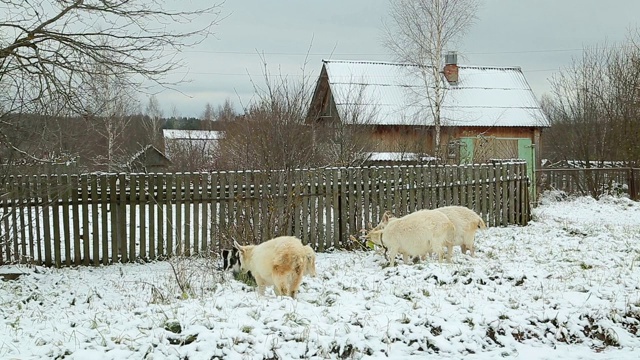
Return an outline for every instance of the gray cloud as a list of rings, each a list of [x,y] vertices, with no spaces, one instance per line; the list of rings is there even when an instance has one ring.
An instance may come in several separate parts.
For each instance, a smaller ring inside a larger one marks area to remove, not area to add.
[[[362,60],[392,60],[391,56],[381,44],[382,22],[386,15],[387,0],[327,0],[319,2],[286,0],[252,1],[245,0],[235,0],[224,3],[223,13],[229,15],[215,30],[216,36],[181,54],[185,60],[185,70],[171,75],[170,80],[186,76],[191,81],[177,86],[178,91],[166,90],[157,95],[167,113],[174,105],[183,116],[200,116],[207,102],[216,106],[229,97],[239,107],[238,95],[246,105],[253,93],[250,76],[262,85],[262,63],[256,52],[264,52],[270,73],[280,72],[292,78],[301,78],[306,53],[311,45],[306,72],[314,78],[319,74],[322,58]],[[601,1],[593,0],[539,0],[533,1],[485,0],[474,25],[461,43],[455,46],[461,55],[461,64],[474,65],[520,66],[537,96],[549,91],[548,78],[557,70],[570,64],[572,57],[579,56],[583,47],[624,41],[629,29],[637,27],[637,15],[640,11],[640,1],[634,0]],[[194,4],[210,5],[208,0],[193,0]]]

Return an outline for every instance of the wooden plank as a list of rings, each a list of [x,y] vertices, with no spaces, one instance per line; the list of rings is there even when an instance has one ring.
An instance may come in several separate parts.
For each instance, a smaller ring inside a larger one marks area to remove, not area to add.
[[[110,256],[108,247],[110,239],[108,233],[108,219],[110,208],[108,193],[109,192],[108,179],[106,175],[100,175],[99,177],[101,201],[101,229],[102,261],[103,265],[107,265],[109,262]]]
[[[319,170],[315,169],[310,172],[308,178],[309,199],[308,203],[310,216],[309,223],[309,234],[308,239],[313,248],[321,251],[319,241],[318,239],[323,239],[318,228],[319,219],[321,218],[322,208],[319,202],[320,198],[318,183]]]
[[[428,171],[426,175],[427,177],[427,181],[429,185],[429,198],[428,196],[429,209],[436,209],[438,206],[438,195],[439,187],[437,174],[438,168],[436,165],[428,165]]]
[[[404,211],[400,209],[397,203],[399,186],[399,175],[397,167],[393,167],[387,166],[385,172],[387,176],[386,183],[387,183],[386,200],[386,208],[395,214],[399,214],[404,215]]]
[[[302,197],[301,174],[307,170],[294,170],[292,173],[292,182],[293,180],[292,189],[293,211],[293,232],[296,237],[302,239],[302,234],[301,217],[303,213],[301,209],[302,209]]]
[[[394,204],[400,208],[402,213],[407,214],[410,212],[408,206],[408,196],[407,183],[408,179],[407,170],[407,166],[394,167],[394,176],[396,180]]]
[[[60,198],[62,201],[62,220],[65,258],[64,262],[66,266],[70,266],[72,258],[71,253],[71,231],[70,214],[70,210],[69,206],[71,193],[70,188],[70,175],[64,175],[60,177],[61,181],[61,186]]]
[[[91,202],[92,224],[92,249],[93,265],[98,267],[100,259],[99,251],[100,249],[99,243],[100,236],[98,210],[99,201],[98,182],[97,180],[98,176],[93,173],[90,177],[90,198]],[[102,203],[100,203],[100,209],[104,212],[104,207]]]
[[[325,250],[326,239],[330,236],[328,232],[327,219],[330,215],[328,213],[330,190],[329,192],[328,186],[330,189],[330,180],[328,179],[329,171],[326,167],[325,169],[318,169],[316,172],[317,195],[318,193],[317,202],[318,215],[317,218],[317,231],[318,235],[316,242],[319,251],[322,252]]]
[[[165,175],[161,173],[154,174],[154,178],[156,189],[156,210],[157,214],[156,223],[156,236],[153,240],[156,245],[155,249],[157,257],[164,258],[166,254],[164,245],[165,237],[164,227],[167,222],[165,215],[165,194],[166,190],[165,183]]]
[[[263,178],[260,171],[250,171],[250,178],[247,184],[252,187],[250,192],[251,200],[251,226],[253,242],[261,242],[260,235],[261,237],[260,227],[261,229],[260,210],[260,201],[261,197],[260,192],[264,190],[264,184],[261,182]]]
[[[478,181],[480,184],[480,190],[478,194],[477,193],[480,212],[484,214],[491,212],[492,205],[490,200],[491,192],[489,178],[490,180],[490,166],[486,164],[479,164],[479,176]]]
[[[69,198],[71,214],[70,224],[69,228],[73,230],[70,235],[70,241],[73,240],[73,264],[77,266],[82,263],[81,255],[82,247],[80,240],[80,219],[78,186],[79,186],[77,175],[69,175]]]
[[[339,198],[340,194],[339,181],[339,174],[337,168],[330,168],[330,187],[327,191],[330,193],[327,204],[328,204],[328,208],[327,208],[329,216],[327,220],[329,227],[328,235],[326,240],[328,244],[325,246],[336,248],[340,238],[340,222],[341,220],[339,212]]]
[[[40,188],[42,200],[42,208],[43,230],[44,259],[45,266],[50,267],[52,264],[52,242],[50,218],[51,220],[52,216],[50,213],[50,180],[48,175],[41,175],[39,181],[40,179]]]
[[[122,173],[117,175],[118,177],[118,219],[117,217],[118,225],[118,238],[119,248],[121,256],[121,261],[124,263],[131,261],[129,255],[126,221],[127,217],[126,216],[127,207],[126,206],[126,193],[127,189],[126,178],[125,174]],[[130,254],[134,257],[135,257],[135,254]]]
[[[461,198],[462,196],[461,191],[462,185],[462,181],[464,181],[463,176],[462,168],[459,166],[452,166],[453,172],[453,176],[452,180],[453,186],[453,205],[461,205]]]
[[[476,182],[477,180],[475,171],[476,165],[474,164],[467,164],[467,197],[466,206],[480,214],[476,205],[476,194],[475,190],[476,186]],[[482,214],[484,220],[484,215],[487,214]]]
[[[19,209],[18,203],[19,201],[17,191],[16,176],[11,176],[9,180],[8,189],[8,196],[10,200],[11,204],[11,227],[6,229],[12,233],[11,243],[12,241],[13,249],[11,253],[14,263],[18,263],[20,259],[19,242],[20,244],[19,231],[18,215]]]
[[[220,195],[219,188],[219,177],[217,172],[213,172],[210,176],[211,192],[210,210],[211,214],[210,216],[211,232],[211,250],[221,255],[221,238],[219,226],[219,218],[218,220],[219,212]]]
[[[322,202],[322,208],[323,212],[322,215],[322,219],[318,223],[324,236],[318,240],[323,243],[323,249],[328,249],[331,243],[332,229],[331,225],[332,221],[331,216],[331,207],[333,200],[333,195],[331,189],[332,177],[331,168],[325,168],[323,172],[322,181],[323,197],[321,198]]]
[[[228,240],[229,232],[229,227],[227,223],[227,209],[228,203],[227,198],[229,195],[227,188],[228,173],[224,171],[218,173],[218,178],[220,199],[218,207],[218,227],[220,243],[219,248],[222,249],[230,247],[230,243],[229,245],[228,242],[222,243],[222,239]]]
[[[518,198],[519,212],[520,216],[519,223],[521,225],[526,225],[528,222],[528,218],[526,213],[528,205],[528,199],[524,194],[529,192],[528,185],[527,163],[522,163],[519,168],[520,174],[518,181],[518,192],[519,190]],[[535,181],[535,173],[533,173],[534,178],[530,179],[532,182]]]
[[[28,261],[26,227],[27,227],[26,223],[25,202],[28,202],[28,193],[25,187],[25,177],[20,175],[16,177],[17,184],[16,185],[16,193],[18,213],[19,223],[19,231],[20,235],[19,239],[20,243],[20,251],[19,259],[20,263],[25,263]]]
[[[174,236],[175,232],[174,225],[174,219],[173,217],[175,200],[174,191],[175,174],[163,174],[165,181],[165,190],[164,203],[165,213],[164,220],[166,227],[166,254],[170,257],[174,255],[175,251]]]
[[[200,174],[194,174],[192,178],[193,194],[192,205],[193,203],[193,229],[194,227],[193,236],[193,254],[196,255],[201,253],[200,248],[201,238],[200,240],[201,232],[202,228],[200,222],[200,208],[202,200],[202,197],[200,185]]]
[[[362,206],[361,222],[358,227],[358,230],[367,229],[369,222],[372,222],[371,197],[374,189],[371,185],[371,181],[370,176],[371,172],[371,168],[360,168],[358,172],[359,176],[357,180],[361,184],[361,191],[362,199],[360,202]]]
[[[386,200],[387,196],[388,182],[388,178],[387,174],[386,167],[381,166],[376,168],[376,175],[378,191],[377,190],[378,203],[377,201],[376,221],[374,222],[374,226],[378,224],[381,219],[385,211],[392,211],[392,209],[388,207]]]
[[[18,237],[16,235],[16,249],[20,244],[20,251],[17,255],[17,260],[21,263],[25,263],[27,260],[27,242],[25,230],[26,226],[24,200],[25,202],[24,189],[24,181],[22,175],[15,176],[14,194],[15,200],[14,212],[17,216],[17,220],[14,224],[17,228]]]
[[[180,256],[184,255],[183,216],[183,207],[182,209],[184,187],[183,182],[184,178],[184,174],[180,173],[175,175],[175,220],[174,224],[176,237],[175,242],[175,251],[176,255]]]
[[[486,210],[484,217],[485,221],[488,221],[487,217],[492,214],[495,219],[495,208],[496,197],[495,188],[494,182],[499,181],[495,175],[495,166],[485,166],[482,175],[484,179],[482,180],[485,182],[483,186],[488,197],[487,205],[485,206]],[[490,225],[486,224],[488,226]]]
[[[119,248],[120,242],[118,237],[119,235],[118,224],[118,213],[119,211],[117,199],[117,176],[114,174],[110,174],[108,178],[109,186],[110,219],[111,231],[111,237],[108,239],[110,243],[111,249],[111,259],[112,263],[121,262]]]
[[[360,233],[360,229],[362,229],[364,208],[363,209],[362,174],[362,168],[349,168],[349,180],[351,185],[351,192],[349,202],[351,206],[351,212],[349,234],[358,237]]]
[[[0,222],[2,223],[2,227],[0,227],[0,266],[10,262],[9,259],[4,260],[6,255],[10,254],[10,245],[9,234],[6,229],[9,229],[10,227],[8,220],[8,215],[10,211],[8,200],[8,196],[0,196],[0,204],[2,205],[0,208]],[[4,244],[4,247],[1,245]]]
[[[346,203],[346,181],[344,171],[343,173],[344,168],[334,168],[332,172],[332,187],[333,199],[332,212],[333,226],[332,247],[335,249],[340,249],[343,242],[346,225],[345,221],[346,219],[348,209]]]
[[[30,181],[31,191],[33,202],[32,212],[30,212],[31,217],[29,221],[32,226],[30,230],[30,235],[32,235],[31,246],[35,246],[33,257],[34,264],[41,265],[43,264],[41,240],[40,211],[41,197],[39,179],[38,175],[33,175]]]
[[[416,174],[417,170],[415,165],[411,165],[407,167],[406,175],[403,179],[407,182],[406,187],[406,191],[407,197],[406,195],[407,207],[407,213],[412,213],[418,210],[417,205],[417,200],[416,202],[418,186],[416,180]]]
[[[290,219],[290,205],[285,201],[287,197],[287,191],[286,186],[288,186],[285,171],[277,171],[277,190],[275,210],[276,214],[277,231],[272,235],[277,236],[282,236],[290,233],[290,230],[286,228],[289,223]]]
[[[206,256],[210,256],[210,245],[211,237],[209,232],[211,220],[209,216],[209,206],[211,202],[210,185],[210,173],[201,173],[201,189],[202,202],[201,206],[202,216],[202,242],[201,249],[202,253]]]
[[[414,183],[415,181],[415,210],[419,210],[427,208],[425,204],[425,192],[426,192],[424,180],[424,169],[425,169],[424,165],[416,165],[415,168]]]
[[[62,250],[61,242],[60,221],[60,200],[61,194],[60,175],[50,177],[51,195],[51,199],[52,221],[53,221],[52,228],[52,233],[54,257],[53,262],[54,266],[58,268],[62,266],[62,258],[61,254]]]
[[[305,245],[310,243],[310,234],[311,232],[309,227],[311,219],[313,216],[312,210],[310,207],[310,195],[311,191],[310,186],[310,180],[309,176],[312,171],[309,170],[299,172],[299,177],[298,181],[300,182],[299,190],[301,198],[300,201],[300,238]]]
[[[187,172],[184,176],[183,187],[183,207],[184,215],[182,220],[184,225],[184,231],[183,238],[184,242],[183,254],[186,256],[190,256],[192,253],[192,245],[191,238],[193,227],[191,215],[192,194],[191,174]]]
[[[89,211],[89,182],[88,175],[84,174],[80,176],[81,199],[82,205],[82,232],[81,236],[83,252],[83,264],[86,266],[90,265],[91,257],[90,249],[91,239],[89,223],[90,212]],[[76,219],[76,224],[80,221]]]
[[[481,172],[480,168],[484,165],[474,164],[473,175],[474,190],[473,188],[474,196],[474,210],[478,213],[486,214],[486,212],[483,212],[482,206],[481,191],[481,187],[486,185],[486,184],[481,177]]]
[[[156,211],[158,207],[157,200],[157,174],[153,173],[148,175],[148,189],[147,193],[149,207],[148,208],[149,212],[148,219],[145,221],[148,225],[148,247],[149,259],[152,261],[157,259],[158,255],[156,252]]]
[[[149,257],[147,246],[147,221],[146,210],[149,205],[147,199],[149,176],[148,174],[142,174],[137,177],[138,189],[138,194],[139,198],[138,202],[139,206],[138,211],[139,224],[138,229],[139,246],[138,255],[143,261],[147,261]]]
[[[501,225],[505,226],[509,224],[508,213],[509,209],[508,208],[508,174],[507,170],[506,165],[502,164],[500,165],[501,171],[502,192],[501,201],[502,208],[501,219]]]
[[[139,195],[143,188],[140,185],[140,179],[141,175],[137,174],[129,174],[129,201],[128,205],[129,213],[129,238],[128,242],[129,246],[129,252],[131,261],[132,261],[142,258],[140,251],[136,249],[137,242],[137,236],[136,227],[140,227],[137,220],[138,211],[137,207],[141,207],[139,200]]]
[[[332,246],[333,240],[333,199],[334,195],[332,190],[333,176],[333,169],[327,168],[325,172],[325,196],[323,200],[324,202],[325,215],[323,227],[325,232],[324,243],[324,249],[328,249]]]
[[[445,170],[446,169],[444,165],[439,165],[441,166],[436,165],[434,169],[437,181],[437,208],[440,207],[446,206],[447,180]]]

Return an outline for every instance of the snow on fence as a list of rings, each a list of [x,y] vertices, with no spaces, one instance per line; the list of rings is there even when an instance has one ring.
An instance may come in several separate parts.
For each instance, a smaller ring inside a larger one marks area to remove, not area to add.
[[[5,179],[0,190],[0,263],[29,262],[49,266],[94,265],[162,258],[178,254],[192,255],[217,253],[222,248],[229,247],[233,239],[243,243],[257,243],[279,235],[296,235],[319,251],[354,246],[349,239],[371,223],[376,224],[385,210],[401,215],[420,209],[458,204],[467,206],[480,213],[489,226],[527,223],[530,218],[528,180],[524,162],[459,166],[411,166],[311,169],[287,171],[255,171],[167,174],[105,174],[16,176]]]
[[[640,168],[621,167],[617,168],[573,168],[569,169],[565,168],[547,168],[536,170],[537,181],[536,182],[538,191],[551,190],[560,190],[570,194],[575,194],[597,198],[604,194],[614,194],[627,193],[632,200],[640,200]]]

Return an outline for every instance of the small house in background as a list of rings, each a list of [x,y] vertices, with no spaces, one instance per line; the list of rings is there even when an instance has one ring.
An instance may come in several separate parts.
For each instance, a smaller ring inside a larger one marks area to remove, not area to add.
[[[182,172],[191,171],[208,171],[216,168],[216,160],[218,156],[218,150],[219,142],[224,135],[224,131],[198,130],[187,130],[165,129],[163,130],[165,153],[168,158],[173,162],[172,171]]]
[[[147,145],[131,157],[130,161],[125,166],[126,170],[131,172],[146,173],[160,173],[167,172],[172,162],[158,149],[151,145]]]
[[[519,67],[462,66],[457,64],[457,54],[451,53],[446,56],[445,68],[440,71],[444,97],[441,109],[441,163],[455,164],[482,163],[504,159],[523,159],[527,161],[531,178],[537,164],[542,129],[549,126],[549,122]],[[427,97],[422,95],[426,85],[420,71],[425,69],[416,65],[390,62],[324,60],[311,103],[307,122],[328,123],[339,122],[368,128],[371,135],[370,148],[372,159],[382,158],[386,161],[399,158],[414,161],[433,159],[435,130],[432,112]],[[429,87],[434,88],[432,79]]]
[[[199,130],[189,130],[163,129],[163,134],[165,146],[165,153],[170,159],[179,152],[184,151],[198,151],[196,152],[207,154],[212,156],[216,149],[219,141],[222,137],[223,131]]]

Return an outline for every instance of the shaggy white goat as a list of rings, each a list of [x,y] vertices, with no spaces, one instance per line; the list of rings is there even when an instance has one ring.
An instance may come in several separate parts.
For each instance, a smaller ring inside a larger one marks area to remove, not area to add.
[[[463,206],[447,206],[445,207],[437,208],[436,210],[446,215],[453,224],[455,228],[455,234],[451,243],[446,244],[450,254],[453,246],[460,246],[463,254],[469,249],[471,253],[471,256],[475,256],[475,249],[474,242],[475,234],[478,229],[486,229],[486,225],[480,216],[472,210]]]
[[[242,246],[234,241],[234,246],[239,250],[240,266],[243,272],[250,271],[254,277],[258,286],[258,291],[260,295],[264,295],[265,287],[273,285],[276,294],[289,296],[295,298],[299,288],[309,255],[308,251],[298,238],[291,236],[282,236],[264,242],[258,245],[252,245]]]
[[[367,238],[375,244],[383,247],[387,249],[391,266],[395,265],[395,256],[402,253],[404,262],[408,263],[410,257],[420,256],[421,257],[434,252],[438,254],[440,262],[442,259],[445,245],[450,242],[454,235],[454,226],[450,220],[442,213],[434,210],[420,210],[399,218],[395,218],[388,216],[383,216],[383,221],[377,226],[378,230],[372,230],[367,234]]]

